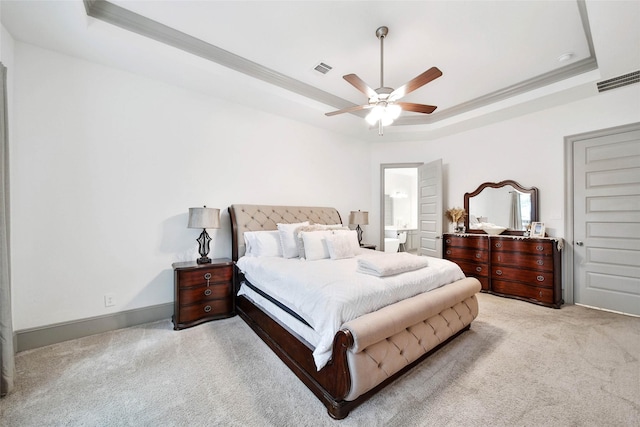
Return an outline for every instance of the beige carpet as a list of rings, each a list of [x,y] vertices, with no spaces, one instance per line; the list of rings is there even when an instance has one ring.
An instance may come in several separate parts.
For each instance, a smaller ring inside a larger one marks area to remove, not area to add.
[[[343,422],[330,419],[324,407],[238,317],[227,319],[176,332],[169,320],[97,335],[17,354],[17,385],[12,395],[0,400],[0,426],[406,426],[640,426],[640,319],[574,306],[556,310],[481,293],[479,317],[469,330],[396,382],[353,411]]]

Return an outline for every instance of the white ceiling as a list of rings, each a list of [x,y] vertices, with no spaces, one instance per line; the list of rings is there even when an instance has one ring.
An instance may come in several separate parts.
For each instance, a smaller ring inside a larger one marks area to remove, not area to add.
[[[640,1],[272,1],[114,1],[109,2],[83,1],[23,1],[1,0],[0,19],[14,39],[147,76],[359,138],[375,141],[422,140],[597,94],[596,82],[640,69]],[[402,100],[439,106],[431,116],[405,112],[396,126],[386,128],[383,140],[361,118],[351,113],[327,118],[324,113],[355,104],[366,103],[366,97],[342,79],[343,74],[355,73],[375,89],[380,86],[380,44],[374,33],[382,24],[390,28],[384,43],[384,85],[397,88],[433,65],[441,69],[444,75],[407,96]],[[325,76],[312,69],[321,61],[334,68]],[[569,61],[558,61],[565,52],[573,55]],[[227,60],[235,70],[214,62]],[[197,49],[196,56],[181,49]],[[148,36],[171,42],[173,47]]]

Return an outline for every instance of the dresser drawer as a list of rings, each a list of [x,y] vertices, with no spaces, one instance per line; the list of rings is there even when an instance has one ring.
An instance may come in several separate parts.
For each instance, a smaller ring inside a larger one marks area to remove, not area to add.
[[[453,261],[462,260],[466,260],[487,263],[488,261],[488,251],[481,250],[469,249],[458,247],[447,247],[445,251],[445,258]]]
[[[210,268],[203,268],[192,270],[182,270],[177,272],[178,276],[178,281],[180,288],[183,288],[210,284],[218,282],[228,282],[232,280],[233,270],[231,266],[222,266],[224,267]]]
[[[187,288],[181,287],[179,296],[181,305],[185,305],[208,300],[212,300],[224,298],[230,298],[232,293],[232,282],[227,282],[225,283],[217,283],[209,286],[203,285]]]
[[[512,266],[522,268],[536,269],[542,271],[552,272],[554,268],[554,262],[552,257],[541,254],[530,254],[514,252],[502,252],[494,251],[491,256],[491,262],[494,267]]]
[[[477,277],[489,277],[489,269],[488,264],[484,263],[484,264],[470,262],[466,262],[462,260],[451,260],[454,262],[462,269],[466,276]]]
[[[492,288],[492,292],[503,294],[509,296],[515,296],[533,300],[548,304],[555,304],[554,297],[554,292],[552,288],[547,288],[532,286],[524,286],[518,283],[502,281],[493,279],[491,283]]]
[[[553,272],[528,270],[514,267],[510,267],[492,266],[491,271],[492,285],[493,287],[494,280],[509,280],[522,282],[528,285],[552,288],[554,284]]]
[[[487,250],[489,246],[487,237],[471,236],[464,236],[450,235],[446,234],[444,238],[445,244],[448,246],[453,246],[457,247],[481,249]]]
[[[533,254],[541,254],[549,256],[553,256],[553,242],[549,241],[535,240],[523,239],[525,240],[504,238],[492,238],[491,251],[509,251]]]
[[[217,316],[225,317],[232,313],[233,308],[231,299],[223,299],[219,300],[212,300],[185,306],[181,306],[178,316],[178,322],[181,324],[186,324],[194,321]]]

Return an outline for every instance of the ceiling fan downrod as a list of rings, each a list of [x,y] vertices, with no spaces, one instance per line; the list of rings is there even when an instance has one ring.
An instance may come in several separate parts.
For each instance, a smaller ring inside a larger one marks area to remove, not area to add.
[[[388,33],[388,27],[384,26],[380,26],[376,31],[376,36],[380,41],[380,88],[384,88],[384,39]],[[381,117],[378,121],[378,135],[383,137],[383,126]]]
[[[384,66],[383,68],[384,62],[384,39],[388,33],[388,27],[383,26],[376,29],[376,35],[380,42],[380,88],[384,88]]]

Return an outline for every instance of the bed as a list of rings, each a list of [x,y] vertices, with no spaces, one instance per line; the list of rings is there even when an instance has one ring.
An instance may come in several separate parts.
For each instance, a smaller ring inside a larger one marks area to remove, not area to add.
[[[481,288],[479,280],[461,275],[448,276],[446,284],[408,297],[392,303],[376,302],[380,307],[371,312],[358,313],[354,311],[330,338],[328,349],[319,355],[317,350],[326,345],[326,337],[313,337],[314,329],[304,320],[316,321],[289,308],[267,300],[268,296],[251,282],[259,275],[248,266],[259,261],[246,256],[245,232],[248,237],[262,231],[272,233],[278,229],[278,224],[299,224],[307,221],[311,224],[332,226],[338,231],[342,222],[337,209],[325,207],[277,206],[236,204],[229,207],[232,230],[232,256],[236,264],[236,312],[315,395],[326,407],[330,416],[336,419],[343,419],[356,407],[467,329],[478,313],[476,294]],[[312,260],[313,253],[309,244],[305,261],[291,260],[297,269],[334,265],[351,270],[354,265],[362,266],[364,261],[382,256],[362,248],[354,259]],[[429,258],[429,267],[404,273],[397,276],[417,277],[432,270],[449,268],[446,261]],[[347,280],[361,280],[370,275],[359,272],[360,276],[351,275]],[[396,276],[370,279],[392,283]],[[273,258],[269,263],[279,265],[291,262]],[[305,237],[317,234],[305,233]],[[394,295],[404,292],[397,290]]]

